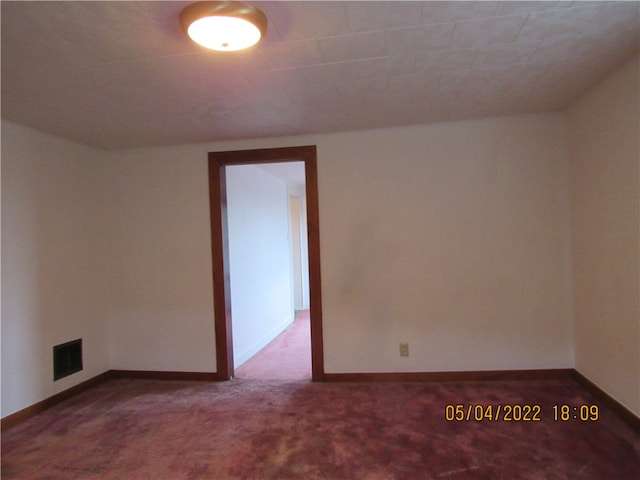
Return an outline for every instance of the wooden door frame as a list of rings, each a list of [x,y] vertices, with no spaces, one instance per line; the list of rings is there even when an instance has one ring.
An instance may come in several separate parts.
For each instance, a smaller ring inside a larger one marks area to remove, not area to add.
[[[213,280],[213,289],[216,343],[217,379],[223,381],[233,379],[234,369],[232,335],[232,318],[230,294],[229,251],[227,217],[227,203],[225,167],[233,165],[257,165],[265,163],[304,162],[306,188],[308,247],[312,381],[324,381],[320,257],[318,191],[316,145],[292,147],[214,152],[208,153]]]

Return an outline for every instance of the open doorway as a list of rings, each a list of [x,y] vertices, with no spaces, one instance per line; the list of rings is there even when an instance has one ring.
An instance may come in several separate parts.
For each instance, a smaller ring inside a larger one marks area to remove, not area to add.
[[[315,146],[281,148],[224,152],[210,152],[209,157],[209,170],[212,246],[216,343],[217,376],[219,380],[227,380],[233,378],[235,371],[231,292],[232,286],[230,276],[230,258],[227,185],[227,167],[242,165],[261,165],[288,162],[302,162],[304,166],[304,175],[306,190],[306,207],[304,211],[308,251],[308,306],[311,342],[311,372],[313,381],[324,380],[322,332],[322,313],[321,306],[318,199],[316,153]]]
[[[311,357],[308,294],[308,285],[306,215],[300,208],[307,202],[303,161],[252,165],[231,165],[226,167],[227,221],[231,294],[233,356],[236,378],[270,380],[307,380],[311,378]]]

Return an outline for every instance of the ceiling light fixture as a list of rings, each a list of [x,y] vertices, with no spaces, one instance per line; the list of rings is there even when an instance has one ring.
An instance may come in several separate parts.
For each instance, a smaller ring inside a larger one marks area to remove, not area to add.
[[[219,51],[234,51],[247,48],[257,43],[266,32],[267,26],[267,19],[264,13],[258,9],[242,2],[232,1],[204,1],[191,4],[182,10],[180,14],[180,22],[185,33],[195,42],[207,48]]]

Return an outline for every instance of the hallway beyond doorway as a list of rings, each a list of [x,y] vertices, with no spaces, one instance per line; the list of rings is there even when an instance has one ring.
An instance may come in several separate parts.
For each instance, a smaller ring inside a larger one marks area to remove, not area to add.
[[[236,377],[246,379],[269,380],[311,380],[311,355],[310,332],[310,321],[309,310],[296,311],[295,320],[288,328],[254,356],[236,369]]]

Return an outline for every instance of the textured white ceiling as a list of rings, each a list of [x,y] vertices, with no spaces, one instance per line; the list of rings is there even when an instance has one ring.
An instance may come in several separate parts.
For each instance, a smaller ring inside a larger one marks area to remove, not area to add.
[[[389,2],[250,2],[263,10],[270,21],[267,36],[258,46],[246,52],[214,53],[202,49],[183,36],[177,18],[185,2],[1,2],[2,117],[96,147],[119,148],[362,129],[561,109],[639,51],[640,1],[611,2],[529,1],[435,2],[397,1]]]

